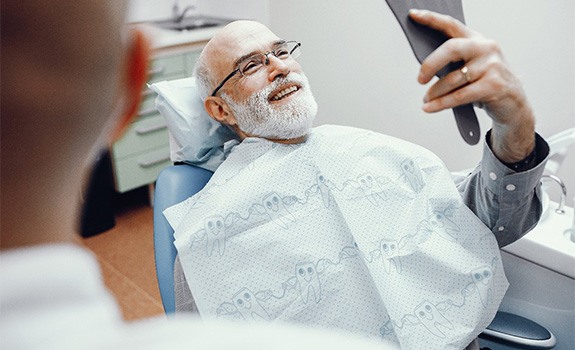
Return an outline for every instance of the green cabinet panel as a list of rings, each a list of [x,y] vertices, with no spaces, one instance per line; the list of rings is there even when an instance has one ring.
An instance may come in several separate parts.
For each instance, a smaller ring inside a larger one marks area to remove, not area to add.
[[[162,169],[171,164],[169,146],[169,136],[165,121],[155,107],[156,94],[146,86],[143,91],[137,118],[122,137],[112,145],[112,154],[116,191],[123,192],[137,188],[154,182]],[[187,77],[191,75],[200,53],[199,47],[192,50],[175,53],[157,55],[150,64],[149,71],[148,83]]]
[[[114,163],[116,174],[116,187],[119,192],[123,192],[137,188],[154,182],[162,169],[172,164],[170,158],[170,152],[169,147],[164,147],[159,149],[148,151],[138,155],[121,159],[116,159]]]
[[[158,81],[165,80],[170,77],[184,76],[186,72],[185,71],[185,54],[178,54],[174,55],[156,58],[152,62],[149,69],[149,82],[154,82]]]
[[[156,115],[136,122],[131,125],[121,139],[116,142],[113,147],[114,156],[118,158],[122,158],[136,153],[140,150],[145,149],[154,148],[166,145],[168,138],[168,131],[164,118],[156,112]]]

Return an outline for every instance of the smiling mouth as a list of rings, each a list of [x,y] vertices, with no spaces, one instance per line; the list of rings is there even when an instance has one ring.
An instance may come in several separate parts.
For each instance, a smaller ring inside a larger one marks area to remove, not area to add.
[[[291,95],[301,89],[300,88],[299,86],[294,85],[287,88],[283,89],[276,93],[272,95],[272,97],[268,100],[273,101],[278,101]]]

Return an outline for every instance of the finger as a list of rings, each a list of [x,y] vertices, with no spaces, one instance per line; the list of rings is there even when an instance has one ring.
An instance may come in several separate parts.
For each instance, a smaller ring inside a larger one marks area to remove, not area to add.
[[[408,12],[411,18],[418,23],[442,32],[451,38],[458,37],[466,37],[472,35],[473,31],[468,28],[460,21],[450,16],[427,10],[412,9]]]
[[[451,72],[434,83],[427,91],[424,97],[424,103],[445,95],[479,79],[483,73],[483,71],[477,63],[473,64],[467,64],[467,73],[463,73],[463,68]]]
[[[478,83],[466,85],[452,92],[424,103],[423,110],[428,113],[433,113],[463,105],[475,102],[480,100],[482,96],[482,90]]]
[[[471,40],[458,38],[459,39],[451,39],[439,46],[439,47],[426,57],[421,66],[418,78],[419,83],[424,84],[428,83],[437,73],[448,64],[452,62],[465,61],[469,61],[478,54],[475,43]]]

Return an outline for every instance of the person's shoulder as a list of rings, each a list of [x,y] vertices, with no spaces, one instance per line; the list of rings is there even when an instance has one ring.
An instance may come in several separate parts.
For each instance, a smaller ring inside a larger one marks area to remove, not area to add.
[[[376,136],[377,138],[384,139],[390,137],[390,136],[375,132],[370,130],[349,126],[329,124],[323,124],[312,129],[311,134],[315,136],[319,136],[325,139],[335,141],[344,142],[344,140],[350,140],[358,138],[363,138],[371,136]]]
[[[329,149],[337,149],[343,147],[350,150],[358,148],[358,147],[364,151],[367,149],[384,151],[385,154],[393,153],[395,157],[411,158],[416,157],[425,157],[433,160],[442,163],[441,159],[430,150],[422,146],[406,140],[393,136],[365,129],[354,127],[338,125],[325,124],[312,129],[312,136],[324,144],[329,145]]]
[[[408,149],[421,150],[431,152],[424,147],[403,139],[393,136],[371,130],[349,126],[325,124],[313,128],[311,134],[316,136],[320,136],[329,140],[331,140],[343,142],[343,140],[351,140],[360,138],[365,139],[370,139],[377,142],[387,144],[391,146],[400,148],[403,147],[407,147]]]
[[[314,134],[329,135],[348,134],[361,133],[372,132],[372,131],[365,129],[350,126],[331,124],[322,124],[324,125],[317,126],[312,129],[312,133]]]

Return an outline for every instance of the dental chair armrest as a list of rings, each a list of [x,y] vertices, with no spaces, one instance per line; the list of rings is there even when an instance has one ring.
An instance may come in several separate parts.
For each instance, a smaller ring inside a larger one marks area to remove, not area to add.
[[[556,338],[549,330],[535,322],[526,318],[513,314],[499,311],[491,323],[479,337],[497,344],[507,345],[514,348],[529,349],[552,349],[556,344]]]

